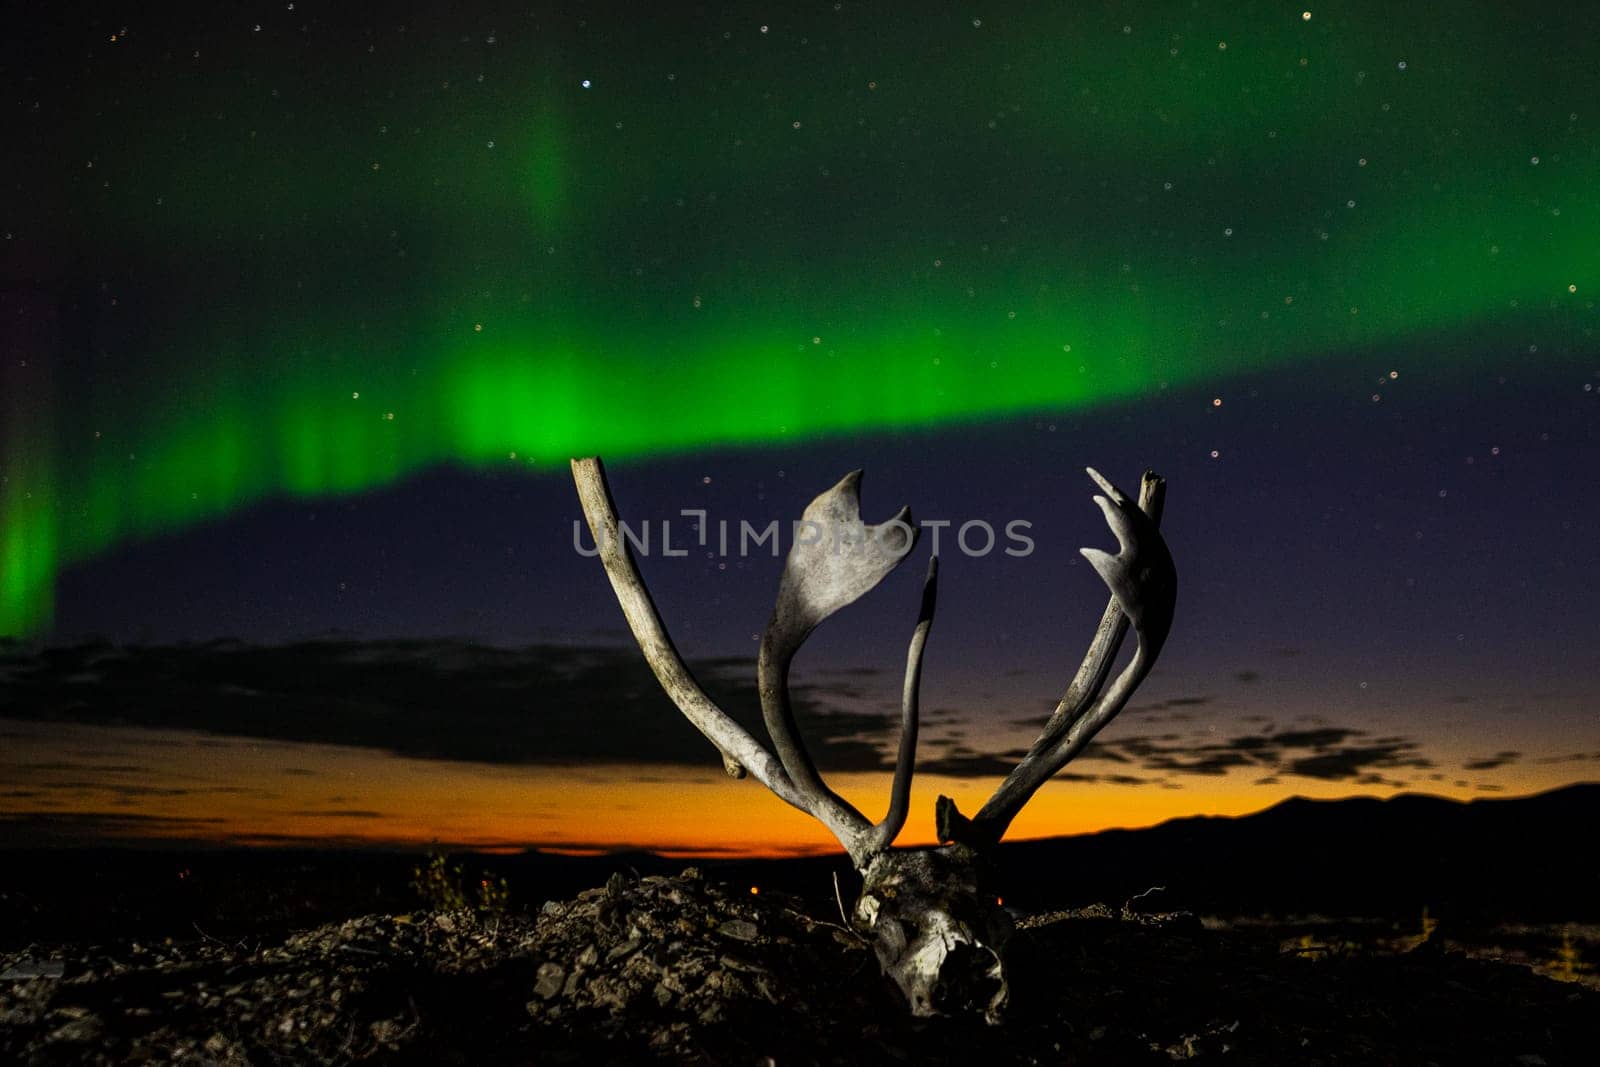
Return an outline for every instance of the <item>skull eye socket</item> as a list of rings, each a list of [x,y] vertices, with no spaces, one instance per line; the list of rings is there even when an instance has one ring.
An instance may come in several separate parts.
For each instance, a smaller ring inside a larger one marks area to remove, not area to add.
[[[978,946],[963,943],[956,946],[945,959],[939,969],[939,977],[931,993],[933,1006],[941,1011],[958,1012],[974,1009],[987,1009],[1004,987],[1004,981],[998,970],[993,953]]]

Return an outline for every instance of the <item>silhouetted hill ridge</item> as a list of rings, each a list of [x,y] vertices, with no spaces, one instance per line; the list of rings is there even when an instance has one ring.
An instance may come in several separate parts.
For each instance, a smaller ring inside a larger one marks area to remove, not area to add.
[[[1600,783],[1582,783],[1531,796],[1460,801],[1423,794],[1324,800],[1293,796],[1251,816],[1185,816],[1152,827],[1012,843],[1001,851],[1010,898],[1031,905],[1045,894],[1032,883],[1046,884],[1073,904],[1084,898],[1118,901],[1157,884],[1168,887],[1156,905],[1236,914],[1260,911],[1322,910],[1337,913],[1390,914],[1432,909],[1575,918],[1600,914],[1600,858],[1589,843],[1600,820]]]
[[[1139,899],[1138,906],[1219,915],[1385,916],[1414,926],[1424,906],[1437,918],[1475,923],[1600,921],[1600,853],[1590,844],[1600,821],[1600,784],[1584,783],[1530,796],[1459,801],[1419,794],[1325,800],[1294,797],[1247,816],[1185,816],[1150,827],[1008,843],[998,851],[996,892],[1024,912],[1121,903],[1157,885],[1166,889]],[[411,910],[419,901],[409,885],[421,852],[384,849],[232,848],[149,840],[140,847],[3,849],[0,859],[0,944],[19,944],[40,936],[72,939],[189,931],[197,921],[213,937],[300,926],[343,916]],[[533,849],[514,855],[453,856],[471,876],[482,870],[507,877],[517,906],[531,908],[604,883],[614,873],[675,874],[692,865],[731,885],[778,889],[805,897],[820,915],[835,912],[833,876],[840,876],[843,901],[853,900],[856,876],[841,853],[796,859],[671,858],[640,851],[574,857]]]

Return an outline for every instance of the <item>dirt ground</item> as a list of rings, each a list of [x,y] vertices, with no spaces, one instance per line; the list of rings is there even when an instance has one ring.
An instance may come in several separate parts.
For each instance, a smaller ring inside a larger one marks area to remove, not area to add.
[[[1319,919],[1294,926],[1144,914],[1102,907],[1024,917],[1007,957],[1013,996],[1003,1025],[987,1027],[979,1017],[913,1020],[879,972],[872,953],[831,914],[813,914],[792,897],[719,884],[689,870],[680,876],[614,877],[607,885],[520,915],[467,911],[372,915],[263,939],[127,939],[99,945],[32,944],[0,955],[0,1060],[43,1063],[631,1063],[645,1061],[746,1064],[1019,1063],[1439,1064],[1589,1065],[1600,1047],[1600,991],[1577,969],[1531,959],[1524,966],[1424,927],[1408,932]]]

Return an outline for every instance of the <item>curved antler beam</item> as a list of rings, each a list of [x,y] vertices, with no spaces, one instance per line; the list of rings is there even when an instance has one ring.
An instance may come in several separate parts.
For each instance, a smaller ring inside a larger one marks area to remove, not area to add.
[[[571,467],[583,511],[610,582],[634,637],[662,688],[692,724],[719,749],[730,772],[746,770],[790,805],[811,814],[807,796],[795,786],[777,759],[708,697],[682,659],[663,624],[626,541],[619,535],[617,514],[600,457],[573,458]]]
[[[908,815],[917,741],[919,730],[919,695],[923,655],[935,612],[938,570],[938,556],[931,556],[925,581],[918,621],[909,646],[902,698],[901,734],[891,792],[890,806],[883,820],[874,827],[871,842],[872,851],[882,851],[891,845],[903,827]]]
[[[1038,740],[974,818],[965,818],[950,798],[941,796],[936,807],[937,832],[941,841],[956,841],[980,848],[994,846],[1036,791],[1082,751],[1097,733],[1118,714],[1151,669],[1171,628],[1176,598],[1176,570],[1158,525],[1164,502],[1165,481],[1149,471],[1142,478],[1138,505],[1092,468],[1085,469],[1105,494],[1094,496],[1120,546],[1116,556],[1091,547],[1079,550],[1108,586],[1112,597],[1077,674]],[[1107,690],[1103,688],[1112,663],[1131,623],[1139,641],[1133,658]]]
[[[852,472],[809,504],[785,565],[772,618],[763,637],[758,658],[758,683],[763,715],[777,755],[773,755],[712,701],[694,678],[663,626],[619,523],[602,464],[597,456],[571,460],[574,480],[599,555],[634,636],[659,683],[686,717],[720,750],[729,773],[741,777],[745,768],[784,801],[820,820],[844,846],[858,870],[892,842],[905,820],[917,733],[916,688],[919,682],[922,650],[932,618],[936,566],[931,564],[919,622],[909,656],[901,742],[888,816],[877,826],[824,784],[799,735],[787,684],[791,660],[818,624],[870,591],[907,556],[919,537],[906,508],[881,524],[863,524],[859,510],[860,470]]]
[[[764,633],[758,655],[758,686],[765,724],[786,774],[812,803],[810,810],[838,836],[859,868],[875,850],[876,830],[859,811],[824,784],[800,737],[789,694],[788,677],[793,658],[818,625],[877,586],[914,549],[919,531],[911,524],[909,507],[880,524],[864,524],[860,514],[859,490],[862,472],[856,469],[814,499],[805,510],[783,570],[773,613]]]

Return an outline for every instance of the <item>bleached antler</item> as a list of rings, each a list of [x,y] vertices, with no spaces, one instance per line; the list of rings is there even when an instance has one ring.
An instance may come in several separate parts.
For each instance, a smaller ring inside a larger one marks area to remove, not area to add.
[[[981,848],[994,845],[1037,790],[1083,750],[1095,735],[1120,712],[1152,667],[1170,630],[1176,601],[1176,569],[1158,527],[1164,504],[1165,482],[1152,472],[1145,472],[1137,505],[1091,467],[1086,471],[1106,495],[1094,497],[1120,544],[1115,556],[1095,548],[1079,550],[1109,587],[1112,595],[1076,675],[1034,745],[973,819],[964,818],[949,797],[940,796],[935,813],[939,838]],[[1133,657],[1108,690],[1103,686],[1131,622],[1139,642]]]
[[[797,538],[786,561],[774,610],[760,644],[758,682],[763,714],[777,758],[713,702],[696,681],[665,630],[625,539],[619,536],[617,516],[600,458],[590,457],[571,461],[580,500],[602,561],[635,638],[662,687],[690,721],[720,750],[731,774],[745,768],[783,800],[819,819],[839,840],[859,869],[892,843],[905,821],[917,732],[917,693],[922,655],[934,611],[937,565],[931,562],[908,658],[900,750],[888,814],[876,826],[824,784],[798,734],[789,693],[788,674],[795,655],[819,623],[871,590],[908,555],[918,538],[907,508],[883,524],[864,525],[859,512],[860,471],[852,472],[813,501],[802,518],[813,538]]]
[[[940,796],[936,811],[939,839],[953,844],[933,850],[892,850],[907,815],[918,730],[918,695],[923,654],[935,609],[938,561],[930,558],[918,619],[908,651],[902,698],[902,729],[888,812],[876,825],[825,785],[799,736],[787,683],[792,660],[816,626],[878,585],[908,554],[918,539],[907,508],[882,524],[863,524],[859,507],[860,471],[850,473],[806,507],[802,524],[813,537],[796,536],[782,575],[773,614],[761,639],[757,670],[763,716],[776,753],[770,752],[704,694],[665,630],[623,537],[600,460],[587,457],[571,461],[580,499],[599,553],[630,627],[658,681],[685,715],[722,753],[730,774],[742,775],[744,768],[786,802],[818,818],[840,840],[864,880],[853,919],[872,939],[883,971],[899,986],[915,1014],[928,1015],[948,1007],[978,1007],[995,1022],[1009,995],[1001,955],[1011,924],[988,883],[987,857],[1027,801],[1120,711],[1154,664],[1171,626],[1176,592],[1175,568],[1158,528],[1165,482],[1147,471],[1137,506],[1093,469],[1087,471],[1105,495],[1095,497],[1120,545],[1116,556],[1091,547],[1080,550],[1111,590],[1111,598],[1080,668],[1037,742],[974,818],[966,819],[949,798]],[[1108,687],[1108,671],[1131,623],[1139,642],[1131,661]]]

